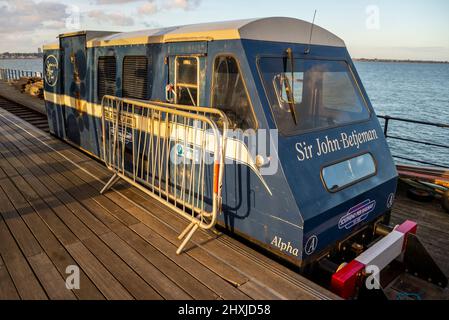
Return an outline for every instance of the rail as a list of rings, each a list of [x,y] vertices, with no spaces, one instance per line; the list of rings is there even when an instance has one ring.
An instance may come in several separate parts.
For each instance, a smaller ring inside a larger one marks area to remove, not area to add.
[[[0,68],[0,80],[10,81],[11,80],[17,80],[23,77],[31,77],[42,78],[42,72],[30,71],[21,70],[15,69]]]
[[[391,123],[395,121],[400,122],[439,128],[445,129],[449,129],[449,124],[439,123],[417,120],[408,119],[399,117],[394,117],[380,115],[377,117],[384,120],[384,134],[387,140],[388,139],[416,144],[428,146],[435,147],[440,149],[449,150],[449,145],[414,139],[406,138],[401,136],[389,134],[390,127]],[[411,162],[428,165],[436,167],[449,168],[449,163],[439,163],[432,161],[426,161],[419,159],[415,159],[401,155],[393,154],[394,158]]]
[[[105,96],[102,101],[103,159],[108,167],[114,174],[100,193],[105,192],[121,179],[130,183],[160,202],[166,205],[191,222],[180,235],[178,240],[183,240],[176,253],[180,254],[197,229],[212,229],[217,221],[217,216],[221,211],[221,198],[226,140],[226,132],[228,128],[228,121],[223,112],[212,108],[189,107],[156,102],[148,102],[109,96]]]

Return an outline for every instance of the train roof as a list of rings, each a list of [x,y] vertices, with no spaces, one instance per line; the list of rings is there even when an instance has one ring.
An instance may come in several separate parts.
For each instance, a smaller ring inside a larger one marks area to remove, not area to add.
[[[309,42],[311,27],[311,23],[299,19],[282,17],[265,18],[240,20],[196,24],[130,32],[115,33],[111,32],[107,33],[103,33],[96,31],[89,31],[79,32],[86,35],[87,47],[115,46],[190,41],[206,41],[243,39],[275,42],[296,43],[304,44]],[[311,44],[339,47],[345,47],[344,41],[340,38],[322,27],[315,25],[313,29]],[[60,37],[65,37],[73,35],[78,33],[61,34]],[[55,47],[51,45],[43,48]]]

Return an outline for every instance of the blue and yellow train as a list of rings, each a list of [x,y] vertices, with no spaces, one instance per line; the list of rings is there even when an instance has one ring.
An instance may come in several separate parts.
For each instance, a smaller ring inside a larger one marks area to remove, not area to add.
[[[318,26],[293,18],[266,18],[184,26],[124,33],[87,31],[60,35],[58,44],[44,46],[45,99],[51,133],[103,160],[101,106],[104,95],[147,101],[158,101],[190,106],[204,106],[221,110],[227,115],[232,129],[278,132],[277,147],[268,158],[262,157],[261,162],[270,165],[270,159],[278,158],[278,166],[270,174],[262,175],[258,172],[260,159],[235,155],[224,169],[222,209],[219,221],[224,227],[296,265],[305,274],[313,275],[330,269],[332,285],[337,292],[348,298],[353,292],[346,287],[375,257],[380,268],[401,253],[402,248],[392,256],[389,252],[394,231],[402,241],[416,230],[411,221],[393,231],[387,227],[397,185],[398,175],[381,127],[344,42],[337,36]],[[374,241],[378,242],[368,258],[366,252]],[[388,244],[378,239],[390,239]]]

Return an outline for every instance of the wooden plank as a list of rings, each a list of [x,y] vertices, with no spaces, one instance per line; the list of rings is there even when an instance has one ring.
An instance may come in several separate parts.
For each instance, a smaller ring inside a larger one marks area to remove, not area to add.
[[[171,270],[161,269],[160,270],[144,258],[129,246],[122,241],[118,236],[112,233],[101,235],[101,239],[119,255],[148,283],[153,287],[166,299],[173,299],[180,300],[191,299],[191,296],[179,287],[178,284],[173,282],[167,277],[166,272]],[[152,260],[153,264],[156,261]]]
[[[39,177],[43,182],[42,184],[36,179],[32,177],[34,188],[41,198],[53,209],[53,213],[43,216],[46,221],[55,230],[59,230],[58,235],[65,244],[69,244],[73,241],[71,236],[67,234],[68,229],[59,221],[58,216],[72,230],[76,237],[82,240],[90,238],[93,234],[83,223],[83,221],[94,227],[97,232],[107,232],[107,229],[95,218],[91,214],[86,214],[87,210],[82,206],[73,198],[66,193],[63,189],[57,187],[54,181],[49,177],[37,166],[29,166],[35,176]],[[14,155],[22,164],[20,167],[17,162],[18,168],[29,172],[25,165],[29,159],[17,150],[15,150]],[[52,190],[53,194],[48,190],[46,186]],[[60,199],[64,202],[64,206]],[[57,199],[54,195],[57,195]]]
[[[114,230],[114,226],[112,226],[109,224],[114,224],[117,222],[110,219],[112,218],[105,218],[108,220],[102,222],[104,222],[104,223],[110,225],[111,229],[112,230]],[[185,280],[190,278],[181,277],[178,275],[176,275],[179,281],[187,281]],[[201,292],[198,289],[199,286],[200,288],[200,284],[196,284],[197,290],[196,289],[195,293]],[[96,211],[97,212],[97,216],[98,216],[98,212],[101,211],[98,207]],[[210,295],[207,297],[211,298],[209,297],[215,298],[214,295]],[[118,212],[115,210],[113,210],[114,214],[115,214]],[[175,277],[175,273],[172,273],[172,276]],[[201,296],[201,298],[205,298],[205,296]],[[104,216],[106,216],[105,213]],[[165,263],[167,261],[166,259]],[[162,270],[164,270],[163,268]],[[198,298],[200,298],[199,296]],[[179,272],[179,269],[178,270]]]
[[[70,206],[73,212],[80,214],[79,218],[85,220],[87,225],[94,227],[94,231],[98,234],[107,232],[107,228],[99,222],[98,216],[105,217],[105,209],[102,207],[95,201],[90,198],[93,196],[91,188],[83,182],[76,184],[71,183],[77,180],[72,175],[71,179],[67,179],[64,175],[55,170],[56,164],[51,159],[46,157],[46,155],[42,155],[43,159],[38,159],[35,154],[29,153],[31,160],[36,162],[44,172],[42,175],[48,174],[48,177],[41,177],[46,180],[50,178],[54,180],[48,183],[48,185],[52,185],[56,181],[61,187],[69,192],[69,193],[61,191],[55,194],[59,197],[59,193],[61,193],[62,200]],[[93,235],[84,228],[83,229],[87,236],[79,235],[79,238],[86,239]],[[129,214],[125,213],[132,220],[131,223],[137,223],[138,221]],[[86,215],[86,207],[92,214],[93,215]],[[78,201],[84,205],[84,208],[79,206]],[[86,193],[86,188],[89,189],[90,193]],[[64,171],[67,169],[60,169],[60,170]],[[51,167],[48,163],[52,163]],[[95,197],[99,194],[95,193]],[[73,199],[79,199],[77,201]],[[71,224],[68,221],[67,224]]]
[[[15,209],[6,194],[13,199],[17,199],[17,190],[9,179],[3,179],[0,188],[0,203],[3,203],[0,207],[0,212],[14,237],[26,257],[30,257],[43,252],[40,246],[22,219],[19,214],[33,214],[34,210],[29,206],[22,203],[17,204]],[[16,212],[16,207],[21,213]]]
[[[44,300],[48,298],[45,293],[23,255],[6,225],[3,219],[0,219],[0,253],[12,279],[21,299],[34,300]]]
[[[217,293],[222,299],[229,300],[246,300],[250,298],[221,277],[214,273],[208,268],[186,254],[178,255],[176,253],[176,247],[174,245],[142,223],[140,223],[131,227],[133,230],[154,247],[157,248],[164,254],[193,276]]]
[[[17,291],[5,265],[1,256],[0,254],[0,300],[18,300],[19,296]]]
[[[107,211],[101,207],[92,203],[91,202],[90,208],[93,212],[95,209],[95,213],[98,217],[99,212],[104,211],[103,216],[107,216]],[[160,274],[153,278],[156,279],[161,278],[162,281],[161,288],[169,287],[168,282],[164,280],[163,274]],[[173,297],[173,293],[176,293],[176,289],[172,288],[171,293],[171,297],[168,295],[169,298],[177,298],[179,299],[182,298],[184,299],[188,297],[185,295],[179,296],[175,296]],[[111,216],[112,217],[107,217],[108,221],[103,221],[107,224],[112,224],[117,223],[113,217]],[[141,298],[143,297],[138,297]]]
[[[135,217],[131,215],[122,208],[106,197],[99,194],[98,190],[93,188],[90,183],[97,183],[99,182],[94,180],[83,172],[77,167],[72,167],[70,171],[69,171],[58,163],[54,167],[60,170],[69,181],[75,181],[79,180],[83,187],[81,191],[84,197],[89,200],[89,205],[96,208],[94,211],[95,213],[103,211],[98,209],[98,205],[99,205],[112,214],[118,218],[124,224],[128,226],[135,224],[139,222]],[[82,179],[78,178],[82,176]]]
[[[205,252],[195,251],[197,252],[188,251],[187,254],[195,259],[202,264],[206,266],[226,281],[237,286],[247,282],[248,278],[241,274],[239,271],[232,268],[211,256]],[[127,210],[138,218],[154,232],[158,233],[175,246],[179,246],[180,242],[177,238],[182,229],[174,230],[171,226],[172,221],[166,217],[165,220],[171,223],[168,225],[163,223],[152,214],[149,214],[136,207]]]
[[[41,199],[46,199],[46,197],[40,197],[28,183],[33,184],[34,188],[39,188],[38,182],[34,176],[29,175],[25,175],[25,178],[18,176],[12,178],[18,189],[22,191],[24,197],[26,198],[33,208],[42,219],[59,238],[63,244],[68,244],[76,242],[78,240],[69,230],[59,218],[55,211],[60,208],[55,205],[54,210],[50,209],[46,203]],[[35,215],[23,215],[24,218],[35,217]],[[31,222],[27,225],[35,225],[39,222]],[[15,162],[16,168],[20,168],[19,164]],[[2,155],[0,153],[0,163],[2,159]]]
[[[240,290],[245,293],[257,300],[279,300],[279,296],[272,294],[269,290],[265,290],[267,289],[259,285],[250,280],[246,283],[240,286],[239,287]]]
[[[100,293],[91,282],[85,275],[82,271],[80,275],[81,277],[81,281],[83,281],[83,284],[82,289],[78,290],[77,291],[78,294],[81,294],[81,297],[89,298],[100,299],[103,297]],[[70,265],[76,264],[72,262],[71,261]],[[67,243],[65,244],[69,244],[71,243]],[[91,236],[90,234],[89,237]]]
[[[35,215],[27,215],[21,216],[39,243],[53,262],[61,275],[65,277],[65,271],[67,266],[76,264],[75,262],[59,242],[45,223]],[[105,298],[101,294],[82,271],[80,274],[81,281],[84,283],[83,287],[75,291],[75,294],[81,299],[101,299]],[[41,202],[41,200],[31,200],[31,204],[40,216],[46,215],[57,216],[50,209]],[[23,178],[15,177],[16,184],[19,189],[33,195],[33,193],[31,186],[27,184]],[[76,241],[65,241],[66,244],[73,243]],[[71,237],[77,240],[75,236],[70,233]],[[37,195],[35,195],[30,198],[35,199]],[[48,210],[50,213],[41,213]],[[56,230],[56,234],[60,232],[60,230]],[[31,177],[27,177],[29,182]],[[63,239],[68,238],[65,235]]]
[[[244,271],[240,274],[243,276],[237,284],[238,286],[248,282],[250,275],[257,282],[263,283],[270,288],[275,288],[279,291],[277,296],[292,299],[309,299],[315,295],[307,292],[304,288],[313,284],[308,282],[299,275],[295,277],[301,280],[302,290],[298,290],[299,287],[286,280],[282,275],[273,272],[273,268],[284,268],[273,263],[267,266],[254,263],[254,256],[249,256],[243,255],[219,242],[216,237],[208,235],[199,231],[193,238],[195,242],[202,246],[198,247],[191,243],[188,254],[209,267],[214,266],[213,271],[226,279],[222,272],[230,269],[235,272],[232,273]],[[175,245],[178,241],[177,238],[177,233],[172,230],[155,218],[150,214],[142,214],[138,208],[128,209],[147,225],[160,233],[164,231],[164,237],[169,238]],[[169,222],[172,226],[178,223],[178,233],[182,227],[177,217],[168,216],[164,219]],[[147,207],[151,208],[151,201],[146,199],[139,200],[138,202]],[[323,290],[323,295],[327,294],[324,290],[315,285],[311,287],[319,293]],[[233,281],[233,278],[228,278],[227,281]],[[244,248],[245,252],[250,249]],[[209,240],[214,239],[214,241]]]
[[[65,271],[67,266],[76,264],[75,262],[59,242],[48,227],[43,222],[43,221],[34,215],[27,215],[22,218],[30,229],[37,240],[62,276],[66,276]],[[84,284],[83,287],[75,291],[76,294],[79,298],[100,299],[104,298],[82,271],[80,275],[81,280]],[[37,206],[35,211],[41,212],[39,208]],[[22,191],[27,187],[22,185]],[[73,243],[77,241],[73,241],[68,243]],[[18,185],[19,189],[20,185]]]
[[[204,300],[214,300],[220,298],[216,293],[201,282],[193,275],[187,272],[178,264],[177,264],[155,248],[149,243],[139,236],[133,231],[127,228],[123,227],[122,230],[117,230],[115,234],[128,244],[136,251],[159,270],[163,271],[164,274],[192,297],[195,299]],[[214,278],[219,278],[215,274]],[[201,269],[205,269],[202,265]]]
[[[58,271],[45,253],[42,253],[29,258],[29,262],[38,278],[39,278],[41,284],[44,288],[50,299],[61,300],[75,300],[76,298],[72,291],[66,288],[66,284],[64,279],[61,276]]]
[[[143,295],[146,293],[147,287],[138,288],[141,289],[137,291],[138,293],[138,295],[137,296],[141,298],[156,298],[157,296],[157,294],[151,295]],[[116,263],[111,265],[113,265],[113,266],[117,265]],[[130,279],[131,284],[132,283],[132,279]],[[83,286],[84,288],[84,283]]]
[[[82,180],[81,180],[75,175],[70,172],[66,172],[67,169],[62,167],[58,162],[50,161],[53,165],[50,170],[47,174],[51,175],[51,172],[59,171],[65,173],[67,177],[71,182],[77,182],[80,186],[82,199],[86,199],[90,205],[94,205],[91,200],[95,201],[106,209],[113,211],[115,215],[120,216],[120,220],[124,222],[127,225],[131,225],[139,222],[133,216],[128,214],[124,209],[117,205],[113,202],[106,198],[99,196],[98,192],[89,185],[88,185]],[[42,161],[49,161],[47,154],[41,154],[42,158]],[[74,167],[70,169],[78,172],[79,168]],[[85,175],[84,171],[80,173]],[[94,210],[95,213],[98,210]],[[33,155],[34,157],[37,155]]]
[[[100,291],[91,280],[87,275],[81,267],[80,270],[80,284],[82,284],[79,289],[73,289],[72,292],[76,295],[78,299],[83,300],[104,300],[105,298]],[[58,249],[48,249],[47,253],[50,259],[62,275],[67,278],[68,274],[65,274],[67,266],[77,266],[78,264],[72,257],[65,248],[60,248]]]
[[[100,234],[108,232],[108,229],[95,215],[91,214],[90,210],[77,200],[78,199],[78,193],[73,196],[67,192],[63,185],[59,184],[59,177],[52,176],[48,175],[43,178],[48,184],[50,191],[54,193],[50,198],[52,199],[51,203],[54,203],[56,208],[64,208],[62,210],[71,212],[73,214],[65,214],[66,217],[71,217],[65,219],[65,223],[70,226],[73,226],[75,234],[82,240],[90,238],[93,234],[91,233]],[[84,227],[89,225],[89,228]]]
[[[84,241],[83,242],[86,246],[102,263],[108,270],[134,298],[141,300],[158,300],[163,298],[127,265],[129,262],[126,263],[97,238],[91,238]],[[110,235],[110,233],[103,235],[104,236]]]
[[[39,244],[31,232],[20,217],[23,216],[27,219],[32,220],[31,224],[37,224],[40,220],[37,216],[34,210],[31,210],[30,206],[11,182],[8,180],[2,182],[2,188],[7,191],[11,199],[12,203],[5,199],[2,202],[2,207],[11,212],[15,209],[21,214],[15,215],[13,219],[17,224],[12,224],[11,219],[6,218],[2,210],[2,215],[8,225],[13,225],[19,231],[12,232],[18,241],[24,254],[43,287],[50,298],[55,299],[75,299],[75,295],[65,288],[65,283],[60,275],[45,253],[42,250]],[[20,229],[16,226],[20,225]]]
[[[97,287],[107,299],[114,300],[128,300],[133,298],[126,290],[95,257],[83,244],[79,243],[68,245],[67,249],[77,262],[78,264],[95,284]]]
[[[216,261],[216,266],[221,272],[222,276],[229,281],[229,280],[233,283],[244,283],[248,280],[245,278],[241,278],[234,270],[226,269],[221,261]],[[124,200],[119,196],[113,193],[109,193],[105,195],[115,201],[120,202],[121,206]],[[127,206],[129,212],[134,211],[132,212],[135,216],[135,208],[130,202]],[[98,189],[102,186],[95,182]],[[233,276],[226,275],[226,271],[228,274],[233,272]],[[140,212],[144,217],[148,213]],[[180,226],[180,230],[186,225]],[[178,235],[172,235],[174,239]],[[212,263],[208,263],[208,267],[210,267]],[[176,239],[175,242],[177,243],[180,241]],[[137,218],[142,219],[142,215]],[[160,228],[155,229],[159,232]],[[153,202],[150,206],[154,206]],[[164,210],[168,210],[165,207]],[[146,204],[142,203],[144,205]]]

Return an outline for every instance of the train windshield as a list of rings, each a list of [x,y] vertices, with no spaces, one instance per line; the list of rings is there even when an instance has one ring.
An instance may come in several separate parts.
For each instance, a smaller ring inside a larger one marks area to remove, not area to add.
[[[279,131],[285,135],[292,135],[307,131],[315,130],[344,125],[369,119],[370,113],[368,109],[347,63],[342,61],[313,60],[295,59],[290,62],[288,58],[276,57],[267,57],[259,60],[259,66],[262,78]]]

